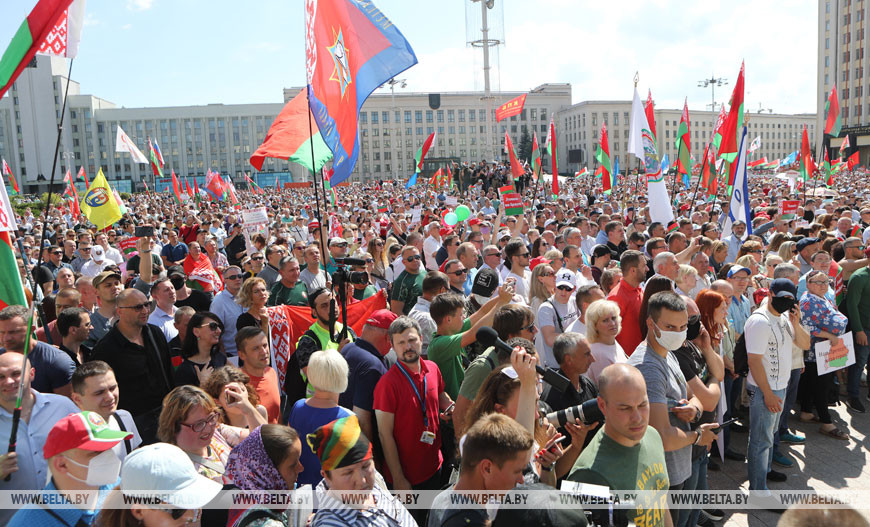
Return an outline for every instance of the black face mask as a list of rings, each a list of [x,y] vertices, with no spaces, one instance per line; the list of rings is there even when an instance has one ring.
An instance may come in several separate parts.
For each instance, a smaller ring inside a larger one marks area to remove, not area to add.
[[[694,315],[689,317],[687,331],[686,339],[691,341],[695,339],[699,336],[701,329],[701,321],[699,315]]]
[[[774,310],[781,314],[785,313],[794,307],[795,303],[794,298],[784,297],[775,297],[771,299],[771,305]]]
[[[170,278],[170,281],[173,286],[176,290],[183,288],[185,281],[183,277],[179,277],[178,276]]]

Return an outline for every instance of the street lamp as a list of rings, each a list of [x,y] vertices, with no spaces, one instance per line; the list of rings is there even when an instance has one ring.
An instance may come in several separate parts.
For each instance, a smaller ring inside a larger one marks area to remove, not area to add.
[[[711,133],[710,138],[712,139],[716,124],[717,119],[715,97],[715,88],[727,85],[728,83],[727,79],[723,78],[717,78],[711,73],[711,77],[698,81],[698,88],[704,88],[711,87],[711,103],[710,105],[712,114],[711,125]]]
[[[392,78],[384,84],[389,85],[391,92],[391,105],[395,116],[397,111],[399,114],[399,118],[396,123],[395,132],[393,136],[394,140],[401,137],[401,109],[397,108],[395,102],[395,95],[394,91],[396,85],[403,89],[407,87],[406,79],[400,79]],[[394,172],[394,181],[398,181],[399,177],[399,168],[395,161],[404,162],[403,151],[403,144],[401,139],[398,139],[399,143],[398,147],[399,159],[393,160]]]

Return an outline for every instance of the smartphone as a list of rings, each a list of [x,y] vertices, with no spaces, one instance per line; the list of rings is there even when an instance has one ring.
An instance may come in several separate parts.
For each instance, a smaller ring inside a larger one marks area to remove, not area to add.
[[[712,429],[712,430],[714,434],[718,434],[723,428],[730,425],[738,420],[738,418],[732,418],[720,424],[716,427]]]
[[[154,235],[154,226],[136,226],[134,230],[134,236],[139,237],[149,237]]]
[[[557,439],[554,442],[550,447],[549,449],[550,451],[555,453],[554,448],[560,443],[566,439],[566,436],[562,436]]]

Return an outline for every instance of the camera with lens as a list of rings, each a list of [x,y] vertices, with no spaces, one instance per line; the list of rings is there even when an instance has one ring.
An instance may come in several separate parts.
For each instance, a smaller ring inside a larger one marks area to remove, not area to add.
[[[332,273],[332,280],[333,284],[337,289],[347,284],[363,285],[369,283],[369,276],[367,271],[349,271],[346,266],[366,266],[365,260],[354,258],[334,258],[337,267],[336,271]]]
[[[561,410],[551,412],[546,415],[547,420],[552,424],[563,428],[568,421],[572,423],[578,418],[585,426],[597,422],[601,423],[605,419],[603,414],[598,405],[597,399],[593,398],[579,405],[574,406]]]

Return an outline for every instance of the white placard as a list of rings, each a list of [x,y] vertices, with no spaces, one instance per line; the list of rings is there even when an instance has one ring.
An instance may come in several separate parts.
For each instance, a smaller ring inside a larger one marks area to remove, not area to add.
[[[856,362],[852,333],[848,332],[841,336],[833,349],[829,340],[824,340],[815,344],[815,351],[817,368],[819,376],[842,369]]]
[[[412,209],[412,216],[411,223],[414,224],[418,224],[422,221],[421,220],[422,207],[416,207]]]
[[[454,207],[458,205],[458,198],[453,196],[447,196],[445,200],[445,204],[449,206],[453,206]]]
[[[242,211],[242,220],[243,224],[252,224],[267,223],[269,222],[268,215],[266,207],[258,207],[260,208],[246,210]]]

